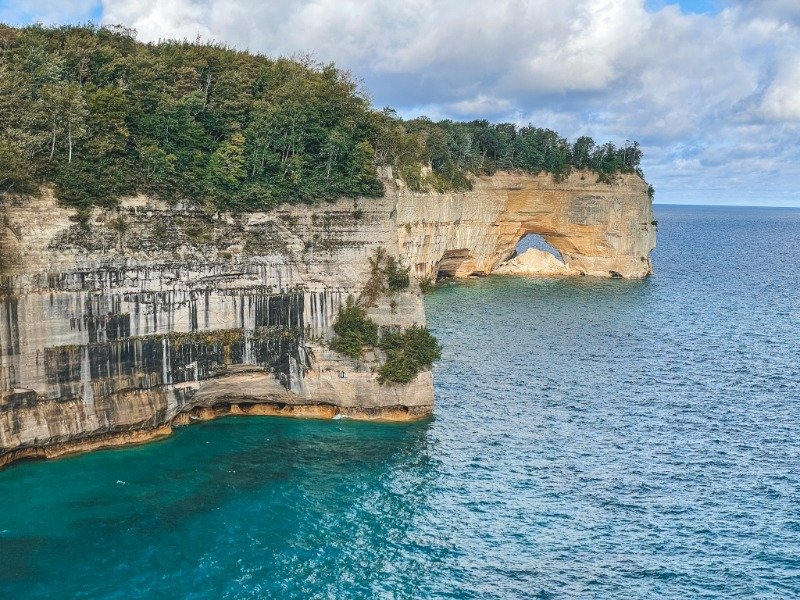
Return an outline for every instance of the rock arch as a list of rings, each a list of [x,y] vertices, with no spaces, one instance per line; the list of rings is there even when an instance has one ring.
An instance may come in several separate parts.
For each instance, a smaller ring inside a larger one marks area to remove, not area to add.
[[[567,275],[572,274],[563,259],[563,255],[540,235],[535,233],[526,233],[517,244],[516,250],[510,259],[500,264],[493,272],[498,274],[521,275]],[[520,250],[520,245],[528,246]]]
[[[615,184],[597,184],[595,174],[577,171],[561,182],[555,182],[551,176],[501,172],[491,176],[476,178],[473,190],[459,193],[414,193],[401,186],[395,189],[399,252],[417,278],[436,278],[443,262],[455,277],[493,273],[514,256],[516,245],[527,234],[538,234],[562,255],[567,274],[611,277],[642,278],[652,273],[650,253],[655,246],[656,231],[646,182],[636,174],[621,175]]]

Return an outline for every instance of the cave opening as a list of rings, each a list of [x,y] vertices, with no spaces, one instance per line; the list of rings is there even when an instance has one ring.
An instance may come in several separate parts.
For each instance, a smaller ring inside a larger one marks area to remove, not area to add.
[[[459,269],[464,262],[471,258],[470,252],[467,248],[460,249],[448,250],[444,252],[437,266],[436,277],[437,281],[450,278],[455,277]]]
[[[562,263],[564,262],[562,254],[550,244],[546,242],[541,235],[534,233],[527,233],[518,242],[515,249],[515,256],[517,256],[532,248],[546,252],[555,257],[558,261]]]

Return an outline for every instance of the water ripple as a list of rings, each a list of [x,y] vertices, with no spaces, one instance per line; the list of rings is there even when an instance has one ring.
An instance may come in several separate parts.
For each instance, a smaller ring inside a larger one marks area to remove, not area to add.
[[[661,208],[655,277],[643,282],[494,278],[444,286],[426,299],[431,326],[444,343],[443,361],[436,367],[437,407],[435,419],[411,425],[242,418],[195,425],[160,443],[43,463],[21,464],[0,474],[0,596],[18,598],[609,598],[794,598],[800,591],[800,210]]]

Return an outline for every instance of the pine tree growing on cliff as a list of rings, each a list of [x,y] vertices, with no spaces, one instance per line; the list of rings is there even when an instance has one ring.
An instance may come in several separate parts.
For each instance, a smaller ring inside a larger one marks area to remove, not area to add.
[[[340,307],[336,320],[333,326],[335,336],[330,345],[331,349],[355,359],[360,357],[362,350],[365,346],[376,346],[378,338],[378,327],[367,315],[365,310],[354,301],[353,297],[349,296],[344,307]]]

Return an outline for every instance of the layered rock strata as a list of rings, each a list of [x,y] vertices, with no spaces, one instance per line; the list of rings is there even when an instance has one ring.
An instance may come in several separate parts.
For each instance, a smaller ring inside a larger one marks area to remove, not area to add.
[[[123,198],[118,209],[81,214],[61,206],[47,190],[39,198],[0,198],[0,465],[25,456],[57,456],[68,452],[141,441],[168,434],[172,426],[225,414],[262,414],[404,420],[429,415],[433,406],[432,373],[423,371],[408,385],[379,385],[375,370],[384,358],[379,350],[369,351],[358,362],[327,349],[336,312],[349,295],[357,296],[370,277],[369,259],[381,247],[410,267],[416,279],[491,273],[513,255],[516,243],[528,232],[539,233],[561,252],[568,272],[592,275],[642,277],[650,272],[649,252],[656,238],[645,183],[636,176],[623,176],[617,185],[594,184],[594,176],[577,174],[558,184],[548,177],[503,173],[476,180],[474,191],[459,193],[412,193],[402,183],[388,179],[384,198],[282,207],[268,213],[214,214],[193,206],[169,206],[145,197]],[[416,280],[408,291],[382,296],[369,311],[370,317],[383,328],[401,328],[426,321]]]
[[[589,172],[576,172],[558,183],[548,174],[534,175],[501,172],[493,176],[476,178],[471,192],[416,194],[402,187],[398,190],[397,227],[401,254],[417,278],[458,277],[492,273],[503,263],[514,256],[517,243],[527,234],[537,234],[560,253],[567,271],[572,274],[608,277],[643,278],[653,272],[649,254],[655,246],[656,228],[646,182],[636,174],[619,175],[615,184],[598,183],[596,175]]]

